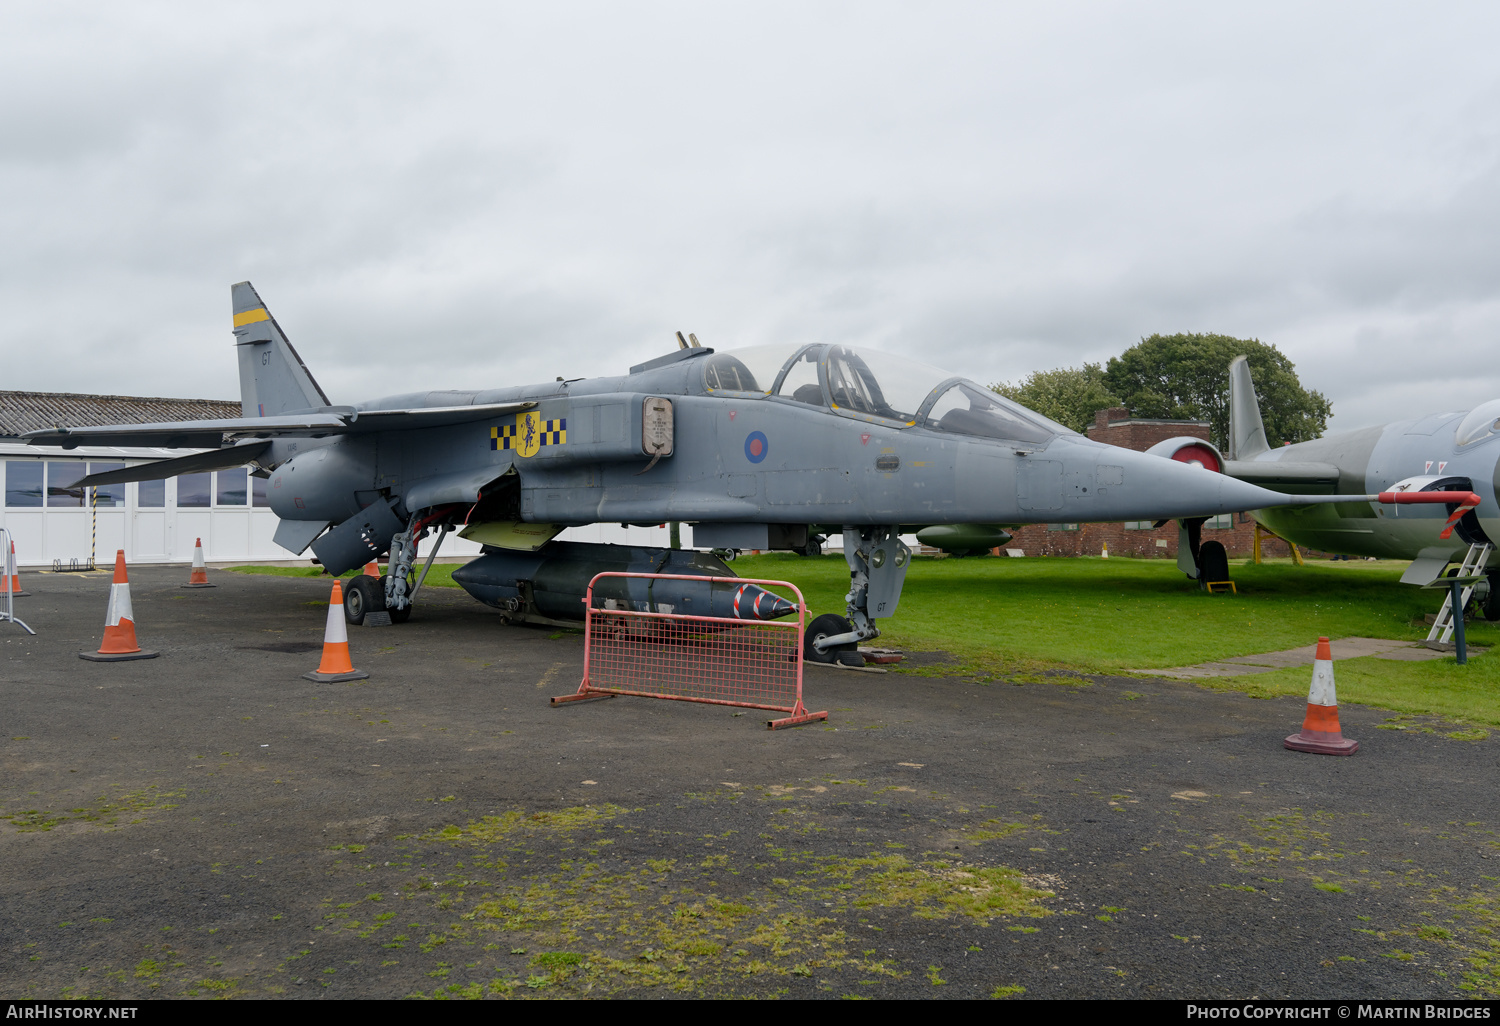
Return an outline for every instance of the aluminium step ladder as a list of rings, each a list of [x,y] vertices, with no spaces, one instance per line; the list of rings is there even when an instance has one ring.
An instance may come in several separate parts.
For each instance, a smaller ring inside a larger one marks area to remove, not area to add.
[[[1445,596],[1436,619],[1426,640],[1430,642],[1448,643],[1455,628],[1454,611],[1452,607],[1452,594],[1450,590]],[[1471,544],[1458,573],[1460,577],[1481,575],[1495,546],[1487,541]],[[1457,615],[1462,615],[1462,609],[1466,608],[1474,590],[1475,584],[1468,584],[1461,589],[1461,604]]]

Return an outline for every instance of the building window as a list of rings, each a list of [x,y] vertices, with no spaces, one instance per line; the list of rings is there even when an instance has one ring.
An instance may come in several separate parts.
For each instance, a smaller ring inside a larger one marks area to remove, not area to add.
[[[123,508],[125,504],[125,483],[102,485],[92,488],[94,495],[90,501],[98,508]],[[88,464],[88,474],[94,474],[123,469],[125,464],[117,462],[92,462]]]
[[[165,478],[160,480],[142,481],[137,484],[137,508],[161,509],[165,507]]]
[[[1125,530],[1151,530],[1154,525],[1154,521],[1133,521],[1131,522],[1124,522],[1123,526]]]
[[[1225,514],[1213,517],[1205,521],[1202,527],[1210,529],[1231,529],[1233,526],[1233,514]]]
[[[7,507],[31,508],[43,506],[44,484],[44,463],[35,460],[21,461],[11,460],[6,462],[6,484],[5,503]]]
[[[252,506],[260,508],[269,508],[268,490],[270,478],[252,475],[250,479]]]
[[[84,504],[83,489],[75,487],[77,481],[86,475],[86,465],[82,462],[48,462],[47,467],[48,482],[46,492],[46,507],[51,508],[81,508]]]
[[[220,506],[235,506],[242,507],[247,505],[247,470],[243,467],[216,471],[216,504]]]
[[[205,473],[179,475],[177,479],[177,500],[176,504],[178,508],[207,508],[211,506],[211,497],[212,473]]]
[[[1080,527],[1079,523],[1060,523],[1058,524],[1047,524],[1047,531],[1078,531]]]

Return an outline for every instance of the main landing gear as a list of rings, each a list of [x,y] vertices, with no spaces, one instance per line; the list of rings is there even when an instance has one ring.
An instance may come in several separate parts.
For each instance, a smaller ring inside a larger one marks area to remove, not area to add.
[[[426,534],[432,518],[424,519],[414,514],[407,529],[392,537],[388,561],[388,573],[378,579],[362,575],[350,580],[345,591],[345,619],[351,625],[386,623],[401,624],[410,620],[416,594],[450,528],[444,525],[419,577],[412,583],[412,572],[416,557],[418,543]]]

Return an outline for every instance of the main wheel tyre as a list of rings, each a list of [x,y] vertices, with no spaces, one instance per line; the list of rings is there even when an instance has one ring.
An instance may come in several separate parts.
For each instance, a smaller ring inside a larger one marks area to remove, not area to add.
[[[1198,561],[1200,572],[1199,580],[1201,584],[1216,583],[1230,580],[1230,575],[1227,554],[1223,545],[1216,541],[1206,541],[1200,547]]]
[[[844,653],[857,653],[857,643],[851,641],[820,652],[815,646],[815,642],[821,639],[849,632],[853,629],[851,622],[843,616],[835,614],[824,614],[817,617],[806,627],[804,635],[804,661],[831,664],[840,661],[839,656]]]
[[[384,608],[384,600],[383,591],[379,591],[375,579],[365,575],[360,575],[350,580],[345,591],[344,600],[344,609],[346,622],[352,625],[361,625],[368,613]]]
[[[1482,609],[1484,617],[1487,621],[1495,621],[1500,620],[1500,573],[1493,572],[1487,575],[1488,581],[1488,591],[1483,602]]]

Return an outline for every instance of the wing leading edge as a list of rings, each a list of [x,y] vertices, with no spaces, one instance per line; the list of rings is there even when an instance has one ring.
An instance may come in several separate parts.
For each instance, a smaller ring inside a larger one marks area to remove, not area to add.
[[[534,408],[535,402],[410,409],[358,411],[350,407],[335,407],[303,413],[266,417],[43,429],[22,435],[31,444],[72,448],[82,444],[163,446],[171,448],[220,448],[227,439],[306,437],[412,430],[447,426],[500,417]]]

